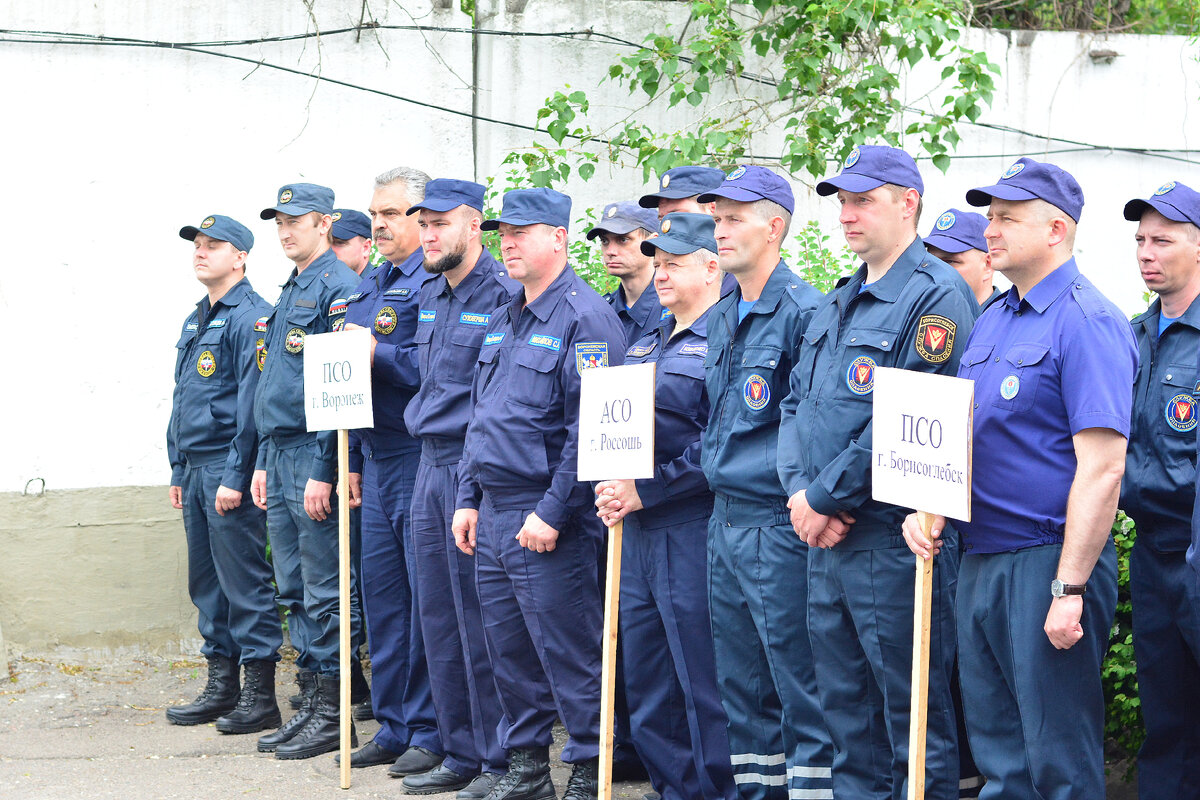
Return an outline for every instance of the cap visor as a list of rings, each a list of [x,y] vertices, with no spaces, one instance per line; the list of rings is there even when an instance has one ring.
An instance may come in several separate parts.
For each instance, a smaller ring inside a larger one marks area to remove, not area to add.
[[[452,210],[465,203],[454,199],[443,199],[425,200],[417,204],[412,206],[407,210],[406,215],[411,215],[423,209],[425,209],[436,212],[444,212]]]
[[[648,256],[653,256],[656,250],[661,250],[674,255],[689,254],[703,248],[699,245],[679,237],[673,237],[668,234],[660,234],[660,235],[643,241],[640,246],[642,253]]]
[[[828,196],[836,193],[839,189],[857,193],[866,192],[884,185],[884,180],[857,173],[844,172],[838,175],[818,183],[816,187],[817,194],[821,196]]]
[[[566,227],[541,220],[534,220],[511,217],[507,218],[502,216],[494,219],[484,220],[481,224],[481,230],[490,231],[498,230],[501,223],[517,226],[524,226],[538,224],[546,224],[555,227]]]
[[[1127,221],[1139,221],[1147,208],[1152,208],[1170,221],[1195,224],[1200,228],[1200,222],[1191,218],[1174,206],[1155,198],[1151,198],[1147,200],[1135,199],[1126,204],[1124,208],[1124,216]]]
[[[638,201],[639,205],[644,208],[656,208],[662,199],[681,199],[698,195],[696,191],[688,189],[667,189],[655,193],[642,196]]]
[[[960,253],[972,249],[978,249],[973,245],[945,234],[935,234],[927,237],[923,240],[925,245],[937,248],[948,253]]]
[[[625,235],[642,227],[640,224],[626,220],[614,221],[605,221],[596,225],[585,234],[586,239],[591,240],[597,237],[600,233],[607,232],[619,235]]]
[[[201,232],[196,226],[186,226],[181,228],[178,235],[183,239],[191,241],[194,241],[196,235]]]
[[[702,203],[713,202],[720,198],[730,199],[739,202],[754,202],[760,200],[765,199],[765,196],[757,192],[737,187],[722,187],[700,194],[697,198],[697,202]]]
[[[1011,201],[1021,201],[1039,199],[1037,195],[1025,189],[1010,185],[999,184],[970,190],[966,194],[966,200],[971,206],[981,207],[989,205],[993,198]]]

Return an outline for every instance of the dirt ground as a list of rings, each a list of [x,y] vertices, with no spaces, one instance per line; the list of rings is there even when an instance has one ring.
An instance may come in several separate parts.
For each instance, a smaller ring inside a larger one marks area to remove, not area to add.
[[[338,789],[339,770],[331,754],[300,761],[281,761],[255,750],[256,735],[229,736],[218,733],[212,724],[186,728],[168,724],[163,713],[166,706],[191,701],[203,687],[205,673],[203,659],[175,660],[141,657],[72,664],[26,656],[11,659],[8,680],[0,680],[0,800],[129,800],[209,797],[305,800],[312,798],[392,798],[403,796],[400,780],[389,778],[384,766],[353,770],[350,790]],[[295,667],[285,660],[277,673],[277,689],[286,720],[289,710],[285,698],[294,692]],[[619,783],[614,788],[614,798],[638,800],[651,788],[645,783]],[[554,760],[553,776],[561,794],[570,769]],[[378,728],[377,722],[358,723],[359,743],[366,743]],[[552,754],[556,758],[564,738],[559,728]],[[453,793],[424,796],[434,800],[453,799]]]

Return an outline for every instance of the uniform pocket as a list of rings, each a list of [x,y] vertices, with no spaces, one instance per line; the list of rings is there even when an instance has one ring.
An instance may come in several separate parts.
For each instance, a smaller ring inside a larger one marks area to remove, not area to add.
[[[558,353],[528,348],[518,348],[513,353],[513,369],[511,375],[513,385],[508,397],[517,404],[545,411],[556,393],[555,389],[556,377],[555,373],[558,362]]]

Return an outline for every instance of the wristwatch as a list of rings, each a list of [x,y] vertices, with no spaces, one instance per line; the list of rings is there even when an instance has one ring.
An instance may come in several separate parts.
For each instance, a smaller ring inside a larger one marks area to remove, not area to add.
[[[1051,595],[1056,598],[1074,595],[1083,595],[1087,588],[1086,584],[1078,585],[1067,584],[1056,577],[1051,583]]]

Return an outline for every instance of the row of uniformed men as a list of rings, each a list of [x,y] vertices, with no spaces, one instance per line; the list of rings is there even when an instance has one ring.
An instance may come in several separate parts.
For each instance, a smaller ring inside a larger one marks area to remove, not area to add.
[[[375,242],[388,261],[349,292],[329,281],[339,266],[322,245],[333,216],[331,192],[303,184],[284,187],[273,209],[285,251],[297,266],[273,315],[259,319],[259,405],[293,414],[290,430],[260,408],[255,501],[287,519],[270,527],[281,601],[312,622],[291,635],[316,678],[308,710],[265,741],[285,758],[333,749],[320,721],[336,709],[336,658],[320,644],[336,634],[336,607],[318,600],[334,559],[304,558],[331,518],[329,444],[306,435],[295,394],[304,335],[355,323],[375,330],[376,429],[360,433],[352,492],[364,504],[363,584],[381,732],[354,756],[358,765],[396,761],[408,790],[503,798],[551,798],[546,747],[556,715],[570,734],[562,759],[575,765],[567,796],[595,795],[600,609],[597,569],[602,531],[586,509],[594,495],[574,478],[579,371],[594,365],[657,361],[656,478],[596,486],[595,504],[606,523],[626,518],[622,595],[623,658],[634,745],[663,797],[900,796],[906,772],[911,620],[909,547],[923,555],[949,541],[953,557],[937,560],[926,793],[957,797],[962,780],[953,683],[958,541],[950,527],[931,545],[898,508],[870,501],[870,391],[879,364],[976,378],[975,520],[956,525],[964,540],[957,629],[967,728],[991,796],[1094,796],[1103,791],[1099,670],[1116,594],[1108,532],[1125,455],[1136,354],[1128,324],[1077,270],[1070,253],[1083,195],[1074,179],[1054,166],[1022,158],[993,186],[967,194],[993,221],[953,209],[939,217],[925,246],[957,263],[972,287],[925,249],[915,230],[923,185],[913,159],[893,148],[860,147],[817,192],[838,195],[846,239],[865,264],[824,299],[778,259],[793,207],[788,183],[761,167],[672,169],[640,204],[666,214],[660,226],[632,204],[611,204],[592,231],[621,287],[604,304],[565,263],[569,199],[545,189],[509,192],[500,219],[481,221],[482,186],[392,173],[380,177],[371,210]],[[1151,628],[1182,642],[1165,678],[1142,679],[1149,738],[1141,760],[1145,784],[1177,787],[1168,774],[1196,750],[1195,719],[1164,700],[1194,663],[1195,633],[1180,616],[1196,580],[1177,552],[1169,582],[1144,556],[1178,551],[1179,487],[1194,475],[1194,403],[1188,390],[1166,401],[1166,424],[1184,442],[1165,459],[1149,458],[1161,401],[1154,344],[1173,343],[1163,385],[1192,387],[1197,340],[1183,313],[1200,282],[1197,195],[1179,183],[1131,205],[1146,282],[1163,298],[1138,331],[1146,334],[1126,489],[1144,541],[1134,583],[1157,599],[1135,599],[1141,644]],[[235,262],[250,248],[229,219],[215,216],[180,234],[197,241],[197,272],[211,289],[181,343],[179,386],[213,376],[215,353],[196,349],[235,329],[224,293],[244,280],[235,267],[215,296],[201,252],[224,244]],[[425,632],[434,722],[423,733],[419,629]],[[502,269],[479,240],[481,228],[501,229]],[[299,593],[285,593],[288,549],[274,540],[291,535]],[[989,265],[1014,281],[1007,296],[990,290]],[[230,512],[225,481],[200,502]],[[404,235],[403,215],[418,213],[421,249]],[[175,441],[184,470],[209,460]],[[366,236],[340,244],[366,256]],[[241,646],[249,686],[256,657]],[[288,291],[328,283],[326,294]],[[1037,491],[1012,478],[1029,470]],[[247,715],[262,706],[241,693]],[[990,310],[971,331],[982,301]]]

